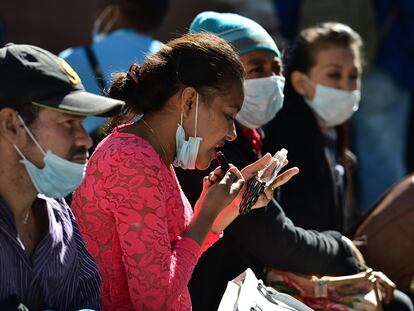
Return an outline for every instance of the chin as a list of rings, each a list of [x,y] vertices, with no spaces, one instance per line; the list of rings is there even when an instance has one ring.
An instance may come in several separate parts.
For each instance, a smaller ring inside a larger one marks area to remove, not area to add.
[[[195,169],[199,170],[203,170],[203,171],[208,169],[210,165],[211,161],[208,163],[201,163],[197,162],[195,166]]]
[[[198,170],[206,170],[210,167],[211,163],[214,159],[215,158],[210,155],[202,158],[198,157],[196,162],[195,167]]]

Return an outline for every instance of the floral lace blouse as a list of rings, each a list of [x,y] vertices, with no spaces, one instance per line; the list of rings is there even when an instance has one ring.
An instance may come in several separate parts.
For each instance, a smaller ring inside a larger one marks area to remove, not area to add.
[[[180,236],[188,226],[192,216],[192,209],[181,189],[172,167],[167,168],[158,154],[147,141],[132,134],[122,133],[119,127],[101,143],[89,160],[84,180],[73,196],[72,207],[87,245],[89,251],[98,263],[102,277],[103,310],[143,310],[144,306],[151,309],[184,310],[191,310],[191,302],[187,285],[200,254],[218,239],[218,235],[211,232],[202,248],[193,239]]]

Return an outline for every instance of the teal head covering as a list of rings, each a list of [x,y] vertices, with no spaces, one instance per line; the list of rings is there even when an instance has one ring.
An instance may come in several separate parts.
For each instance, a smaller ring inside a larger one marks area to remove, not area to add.
[[[219,13],[210,11],[206,11],[197,15],[191,24],[189,32],[191,33],[208,32],[213,33],[233,45],[239,55],[241,55],[256,50],[269,50],[275,53],[276,57],[281,57],[281,54],[274,41],[264,28],[254,21],[240,15],[231,13]]]

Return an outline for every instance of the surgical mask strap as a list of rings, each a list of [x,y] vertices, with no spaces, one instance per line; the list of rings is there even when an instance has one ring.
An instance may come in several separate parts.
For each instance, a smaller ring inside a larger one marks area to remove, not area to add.
[[[195,124],[195,133],[194,137],[197,137],[197,133],[198,121],[198,111],[199,99],[199,95],[197,91],[196,98],[196,109]]]
[[[43,149],[33,135],[26,125],[23,119],[22,118],[18,113],[17,116],[21,123],[25,129],[29,136],[40,150],[42,153],[44,157],[46,154]]]
[[[109,5],[102,11],[102,12],[96,20],[94,24],[95,29],[94,30],[95,33],[107,33],[110,28],[112,27],[115,22],[115,21],[119,14],[118,9],[114,18],[106,25],[105,29],[101,30],[99,29],[103,21],[114,7],[117,7],[113,4]]]
[[[199,99],[199,95],[197,91],[196,98],[196,108],[195,125],[195,132],[194,137],[197,137],[198,118],[198,113]],[[180,123],[181,127],[183,124],[183,112],[181,109]]]
[[[22,159],[27,161],[26,157],[24,155],[17,146],[16,144],[13,144],[13,146],[16,150]]]
[[[309,78],[306,74],[303,74],[303,76],[308,83],[310,83],[316,90],[316,83]]]

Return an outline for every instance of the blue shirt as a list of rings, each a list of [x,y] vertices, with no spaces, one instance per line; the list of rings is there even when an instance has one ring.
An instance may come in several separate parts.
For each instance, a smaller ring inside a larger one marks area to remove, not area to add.
[[[39,243],[31,257],[26,252],[18,235],[12,210],[5,201],[0,198],[0,302],[14,296],[31,310],[51,309],[56,310],[78,310],[84,308],[101,310],[101,301],[100,290],[101,280],[99,271],[95,262],[87,251],[81,234],[70,209],[63,199],[58,200],[39,195],[37,199],[47,210],[49,225],[49,231]]]
[[[393,76],[399,85],[409,90],[414,91],[414,0],[376,0],[375,4],[377,21],[379,30],[382,24],[383,26],[390,18],[390,26],[380,39],[377,50],[376,61],[376,65],[384,69]],[[394,10],[396,15],[391,16]]]
[[[104,83],[107,88],[111,85],[111,73],[124,72],[128,70],[132,63],[142,64],[147,56],[155,53],[162,47],[162,43],[147,36],[139,34],[130,29],[118,29],[96,41],[91,46],[96,58],[104,79]],[[73,68],[78,74],[86,90],[96,94],[102,94],[100,87],[96,80],[95,75],[86,55],[84,47],[70,48],[60,53],[60,57],[64,58]],[[84,120],[84,125],[87,131],[91,132],[104,122],[104,119],[96,117],[89,117]]]

